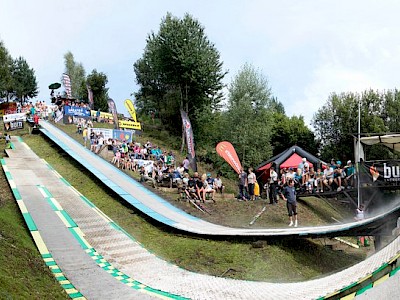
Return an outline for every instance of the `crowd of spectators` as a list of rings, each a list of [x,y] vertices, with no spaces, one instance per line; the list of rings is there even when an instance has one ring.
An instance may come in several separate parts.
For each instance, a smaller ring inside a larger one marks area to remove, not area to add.
[[[197,171],[191,175],[189,171],[189,158],[187,157],[180,163],[177,162],[175,156],[172,151],[166,151],[148,141],[144,144],[133,142],[122,141],[110,138],[106,139],[101,131],[96,134],[94,130],[89,130],[86,125],[77,124],[77,133],[82,133],[85,145],[90,140],[90,150],[95,153],[99,153],[105,148],[112,153],[111,163],[122,170],[136,172],[140,175],[140,182],[148,182],[154,187],[160,186],[172,188],[176,188],[183,199],[196,200],[203,202],[208,198],[215,202],[215,193],[224,193],[224,187],[219,173],[214,179],[210,173],[199,175]],[[85,128],[81,131],[81,127]]]

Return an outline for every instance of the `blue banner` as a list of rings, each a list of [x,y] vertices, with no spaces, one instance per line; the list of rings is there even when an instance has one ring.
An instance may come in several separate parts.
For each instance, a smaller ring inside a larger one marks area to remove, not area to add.
[[[113,139],[116,139],[120,141],[124,141],[129,143],[133,141],[132,140],[133,132],[132,131],[120,130],[113,130]]]
[[[87,117],[91,115],[90,113],[90,109],[81,107],[69,106],[64,106],[64,113],[65,115],[69,115],[83,117]]]

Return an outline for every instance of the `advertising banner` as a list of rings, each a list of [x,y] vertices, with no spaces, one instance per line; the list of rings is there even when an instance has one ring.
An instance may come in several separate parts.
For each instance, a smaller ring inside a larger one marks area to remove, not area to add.
[[[5,123],[14,121],[19,120],[26,121],[26,113],[15,113],[13,114],[7,114],[3,116],[3,122]]]
[[[241,169],[242,169],[241,163],[233,146],[230,142],[224,141],[219,143],[216,147],[216,150],[219,155],[228,162],[229,165],[239,174],[241,173]]]
[[[68,98],[72,98],[71,82],[70,77],[69,75],[64,73],[62,77],[63,78],[63,82],[65,90],[66,93]]]
[[[136,112],[133,104],[131,100],[130,99],[126,99],[124,103],[124,104],[127,109],[133,120],[134,121],[124,121],[124,122],[122,127],[120,122],[120,127],[127,128],[129,128],[137,130],[141,130],[141,126],[140,122],[137,121]]]
[[[109,111],[112,115],[113,116],[114,122],[116,129],[119,129],[118,118],[117,113],[117,109],[114,101],[110,98],[109,98],[107,102],[108,103]]]
[[[372,184],[375,186],[400,186],[400,160],[381,160],[379,161],[370,161],[360,164],[360,176],[361,184],[367,185]]]
[[[4,128],[6,131],[10,131],[18,129],[23,129],[24,127],[24,121],[20,120],[15,120],[5,123],[4,124]]]
[[[89,117],[90,115],[90,110],[86,108],[73,106],[64,106],[64,114],[67,115],[83,117]]]
[[[124,141],[129,143],[132,142],[133,134],[133,132],[129,130],[113,130],[113,139],[119,140],[120,141]]]
[[[91,117],[85,116],[78,116],[68,115],[64,115],[62,119],[64,124],[79,124],[77,123],[86,124],[87,120],[91,120]]]
[[[17,113],[17,103],[15,102],[5,102],[0,104],[0,116],[1,116],[9,114],[13,114]]]
[[[132,129],[137,130],[141,130],[141,124],[138,122],[129,121],[125,120],[119,120],[118,123],[119,123],[119,127],[122,128]]]
[[[100,135],[98,134],[102,133],[105,140],[112,139],[113,137],[113,129],[103,128],[89,128],[88,131],[89,137],[92,130],[96,135]]]
[[[194,147],[194,139],[192,127],[189,119],[185,111],[181,110],[181,115],[185,134],[188,153],[188,156],[190,163],[191,168],[196,172],[197,170],[197,166]]]
[[[90,85],[87,85],[88,96],[88,100],[90,109],[93,109],[94,107],[94,99],[93,92]]]

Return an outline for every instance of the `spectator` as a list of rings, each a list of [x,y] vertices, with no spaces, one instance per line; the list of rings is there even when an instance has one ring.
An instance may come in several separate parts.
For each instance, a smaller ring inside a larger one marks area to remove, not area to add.
[[[240,201],[242,200],[246,201],[247,200],[246,196],[247,182],[247,173],[241,167],[241,172],[239,175],[239,180],[238,184],[239,188],[239,194],[238,198]]]
[[[326,169],[324,171],[324,178],[323,183],[328,189],[330,191],[332,190],[331,186],[333,182],[334,178],[334,169],[332,165],[328,165]]]
[[[298,227],[297,206],[296,195],[296,191],[294,187],[294,181],[289,179],[288,184],[288,185],[284,187],[282,194],[282,198],[286,201],[289,219],[290,222],[289,225],[290,226]],[[293,223],[293,215],[295,220]]]
[[[215,202],[215,200],[214,196],[216,191],[215,192],[214,185],[214,179],[212,178],[210,173],[208,173],[206,177],[205,181],[203,181],[203,185],[204,189],[203,193],[204,195],[203,199],[205,199],[207,195],[211,194],[211,200]]]
[[[269,189],[269,204],[274,204],[278,203],[277,194],[278,175],[276,172],[274,167],[272,167],[270,168]]]
[[[187,156],[183,161],[184,172],[188,173],[189,172],[189,168],[190,162]]]
[[[214,190],[215,188],[216,192],[220,192],[222,194],[224,190],[224,186],[220,177],[220,176],[219,172],[214,180]]]
[[[321,170],[321,168],[318,168],[316,173],[315,174],[314,186],[316,187],[316,191],[322,193],[324,191],[323,188],[324,174]]]
[[[256,176],[253,172],[253,170],[254,169],[250,168],[248,170],[249,173],[247,177],[248,183],[248,190],[250,199],[248,200],[253,201],[255,200],[254,192],[254,188],[256,180]]]
[[[344,182],[348,189],[354,187],[354,181],[355,169],[350,159],[349,161],[348,159],[347,164],[344,168],[345,174]]]

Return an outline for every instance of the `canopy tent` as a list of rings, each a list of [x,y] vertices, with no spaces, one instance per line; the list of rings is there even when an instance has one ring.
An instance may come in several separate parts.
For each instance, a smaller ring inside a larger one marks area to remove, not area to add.
[[[355,137],[354,142],[355,148],[354,146],[356,162],[357,160],[358,162],[361,157],[363,160],[366,160],[365,156],[364,151],[363,145],[370,145],[381,144],[395,151],[400,152],[400,134],[389,134],[387,135],[378,135],[374,136],[362,137],[360,138],[361,144],[359,145],[357,137]]]
[[[298,146],[292,146],[283,152],[279,154],[260,164],[256,169],[256,173],[263,183],[266,182],[269,176],[269,171],[272,166],[277,170],[284,168],[288,168],[293,167],[295,170],[302,161],[302,158],[306,158],[307,162],[309,163],[310,167],[314,167],[314,168],[323,163],[322,161],[313,155]]]

